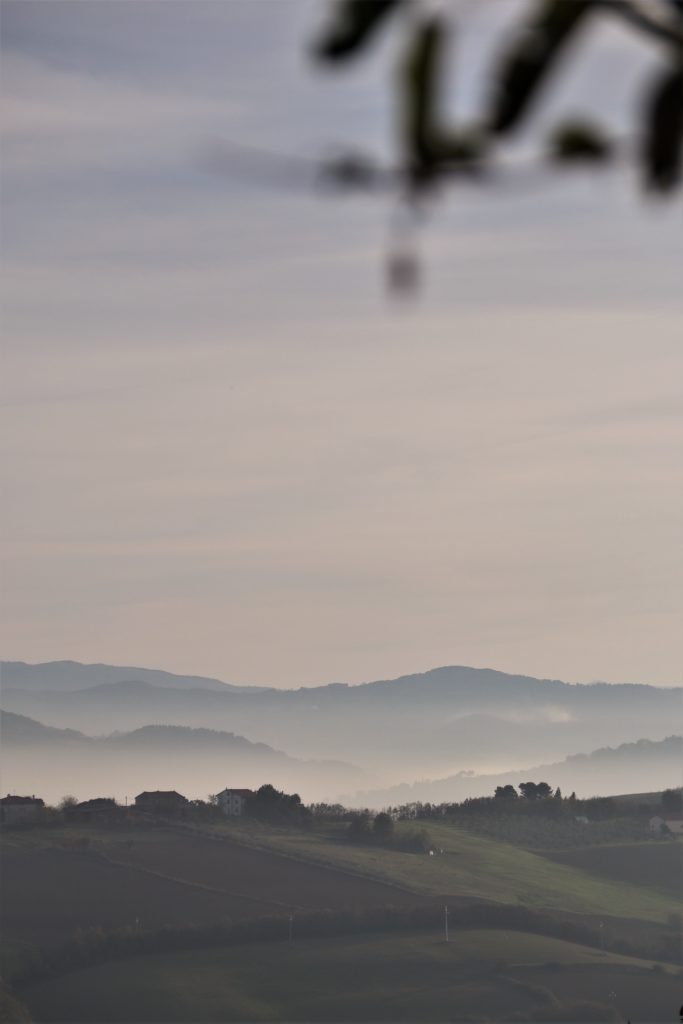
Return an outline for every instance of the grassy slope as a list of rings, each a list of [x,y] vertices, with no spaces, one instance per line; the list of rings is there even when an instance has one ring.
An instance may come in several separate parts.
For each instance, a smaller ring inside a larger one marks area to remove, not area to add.
[[[553,985],[579,999],[583,977],[590,980],[594,997],[617,990],[623,1012],[630,1012],[638,998],[651,1009],[649,1018],[638,1005],[640,1021],[664,1019],[677,997],[680,980],[668,967],[654,974],[649,962],[606,954],[571,943],[519,933],[483,930],[454,933],[448,946],[439,935],[381,935],[203,950],[188,953],[141,957],[82,970],[34,987],[22,995],[36,1018],[45,1021],[113,1021],[364,1020],[453,1020],[459,1012],[499,1018],[517,1010],[528,1012],[553,1003]]]
[[[652,973],[647,963],[544,937],[490,931],[453,933],[448,947],[434,935],[381,935],[216,949],[111,963],[73,973],[35,987],[25,997],[39,1020],[83,1021],[298,1020],[455,1020],[458,1013],[502,1018],[517,1010],[527,1015],[552,1002],[552,991],[564,1001],[585,997],[608,1003],[614,990],[621,995],[625,1014],[642,1021],[666,1019],[679,982],[666,967],[661,975]],[[424,895],[474,895],[531,906],[605,914],[652,921],[665,920],[672,909],[672,898],[651,888],[598,877],[552,858],[476,837],[442,823],[428,826],[435,845],[446,853],[432,857],[350,845],[335,827],[312,832],[269,828],[242,822],[221,824],[225,836],[296,858],[295,877],[310,870],[300,862],[311,861],[381,880]],[[196,841],[164,831],[135,832],[135,858],[145,863],[159,857],[159,866],[180,877],[183,858]],[[231,872],[231,864],[238,852],[232,843],[210,843],[198,836],[194,856],[187,860],[186,874],[197,882],[198,860],[211,869],[210,885],[219,884],[222,855],[232,888],[236,875],[245,880],[244,871]],[[73,830],[21,833],[9,841],[14,855],[30,854],[42,845],[73,839]],[[108,854],[120,841],[116,835],[83,830]],[[646,851],[665,849],[663,844],[630,844]],[[572,966],[550,968],[548,961]]]
[[[251,823],[224,826],[227,832],[244,842],[285,853],[292,856],[353,871],[424,894],[477,896],[503,902],[520,903],[533,907],[665,921],[672,908],[670,898],[655,889],[596,877],[579,869],[508,844],[479,838],[445,824],[429,824],[428,830],[437,848],[446,851],[433,857],[349,844],[342,838],[343,830],[331,828],[309,832],[268,828]],[[412,830],[410,826],[399,822],[398,829]]]
[[[69,830],[49,829],[7,833],[3,844],[0,889],[2,924],[0,947],[0,972],[9,975],[29,956],[34,946],[57,944],[77,930],[98,927],[109,929],[136,926],[148,931],[163,926],[203,925],[226,920],[281,914],[300,909],[363,907],[382,905],[414,905],[420,898],[372,880],[298,862],[269,852],[257,852],[240,844],[215,842],[204,837],[178,834],[162,829],[134,830],[129,833],[94,829]],[[88,849],[74,848],[73,843],[88,838]]]
[[[547,852],[545,856],[554,862],[567,865],[597,877],[645,887],[660,891],[679,902],[683,888],[683,840],[675,839],[661,842],[638,842]]]
[[[73,872],[63,863],[57,887],[40,867],[30,868],[31,857],[38,847],[74,841],[74,830],[36,830],[6,835],[8,855],[27,854],[25,872],[7,871],[2,880],[14,890],[5,901],[0,967],[9,975],[30,954],[33,944],[58,939],[74,928],[101,925],[108,928],[129,924],[139,915],[143,928],[281,912],[281,906],[246,900],[247,894],[309,906],[343,905],[346,899],[363,906],[410,902],[407,892],[435,896],[476,896],[534,907],[631,918],[635,929],[643,929],[639,921],[662,922],[680,905],[673,891],[656,891],[653,880],[656,857],[666,856],[670,844],[648,843],[566,852],[568,864],[506,844],[478,838],[443,824],[429,826],[433,840],[447,853],[433,857],[351,845],[334,828],[316,832],[263,828],[255,824],[227,823],[220,829],[228,836],[296,858],[300,864],[288,866],[288,861],[253,863],[245,874],[244,853],[251,862],[254,855],[229,843],[210,843],[192,840],[159,830],[135,831],[133,851],[124,849],[118,834],[83,828],[80,833],[91,838],[91,848],[130,862],[116,866],[73,852]],[[342,876],[327,880],[306,866],[307,860],[403,887],[408,892],[378,887]],[[606,865],[598,869],[602,849],[606,857],[633,856],[626,871],[634,881],[652,881],[652,888],[622,880]],[[26,884],[46,891],[30,905],[42,908],[38,920],[21,910],[21,891]],[[135,861],[161,873],[188,880],[190,886],[145,874],[131,874]],[[205,890],[207,885],[235,890],[237,882],[242,898]],[[9,928],[12,906],[20,900],[20,927]],[[650,871],[638,870],[643,858],[649,858]],[[87,901],[78,897],[89,884],[92,891]]]

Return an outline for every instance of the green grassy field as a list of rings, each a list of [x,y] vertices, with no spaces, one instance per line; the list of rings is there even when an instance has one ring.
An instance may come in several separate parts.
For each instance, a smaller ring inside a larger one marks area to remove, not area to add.
[[[343,826],[303,831],[281,829],[242,822],[223,826],[224,832],[258,848],[276,851],[295,858],[354,872],[422,894],[471,896],[547,909],[637,918],[652,921],[665,921],[672,910],[671,901],[664,892],[641,885],[602,877],[509,844],[480,838],[446,824],[429,824],[428,830],[436,849],[445,851],[432,856],[393,851],[373,846],[353,845],[344,838]],[[411,831],[409,823],[398,823],[397,831]]]
[[[180,884],[197,886],[194,894],[184,890],[174,898],[185,907],[184,920],[206,921],[201,901],[219,911],[215,916],[245,916],[288,908],[405,903],[407,895],[474,897],[543,909],[636,918],[646,921],[665,922],[673,910],[671,898],[680,892],[682,843],[653,841],[548,853],[532,852],[513,845],[479,837],[445,823],[428,824],[436,852],[434,856],[350,843],[345,837],[345,826],[328,825],[305,831],[243,822],[225,822],[206,830],[206,835],[190,835],[169,830],[142,829],[126,834],[101,830],[33,830],[10,836],[4,852],[8,906],[32,877],[39,886],[45,875],[38,861],[48,858],[61,879],[59,891],[69,889],[69,864],[74,864],[75,884],[82,869],[86,880],[93,874],[93,905],[102,904],[96,878],[118,874],[145,879],[150,893],[159,890],[158,906],[174,902],[164,888]],[[79,919],[74,926],[123,924],[143,915],[150,927],[162,922],[157,911],[135,912],[134,899],[119,904],[111,921],[104,909],[92,921]],[[90,841],[88,854],[67,846],[80,839]],[[198,915],[188,917],[187,901],[196,897]],[[397,833],[412,831],[412,823],[397,823]],[[58,898],[47,886],[44,906]],[[235,842],[215,842],[210,834]],[[111,879],[105,888],[117,887]],[[104,859],[117,862],[107,866]]]
[[[594,1019],[633,1019],[642,1022],[675,1019],[681,982],[673,968],[653,968],[650,962],[607,954],[567,942],[508,931],[479,930],[453,933],[447,945],[440,934],[423,933],[409,936],[380,935],[248,945],[157,956],[151,955],[76,971],[20,993],[37,1020],[50,1022],[219,1021],[376,1021],[501,1020],[517,1011],[526,1019],[556,1020],[560,1005],[575,1002],[577,991],[586,992],[610,1014]]]
[[[8,978],[35,945],[59,943],[79,928],[132,926],[139,919],[141,929],[211,923],[321,908],[337,910],[428,905],[451,903],[452,942],[447,946],[437,934],[418,930],[332,937],[276,943],[270,941],[169,954],[141,955],[63,974],[20,992],[39,1021],[90,1021],[387,1020],[502,1019],[517,1011],[528,1021],[561,1019],[561,1006],[580,998],[603,1004],[597,1019],[627,1019],[642,1021],[670,1019],[673,991],[682,989],[675,969],[609,953],[616,948],[645,951],[649,957],[675,958],[675,937],[664,923],[679,907],[673,888],[682,844],[651,842],[541,854],[476,836],[445,823],[429,824],[435,856],[349,843],[342,824],[303,830],[268,827],[252,822],[222,822],[210,829],[187,831],[175,827],[110,830],[93,828],[28,830],[9,835],[3,854],[3,946]],[[494,929],[458,931],[458,914],[474,898],[549,912],[559,921],[604,918],[608,953],[545,936]],[[400,822],[399,834],[414,827]]]

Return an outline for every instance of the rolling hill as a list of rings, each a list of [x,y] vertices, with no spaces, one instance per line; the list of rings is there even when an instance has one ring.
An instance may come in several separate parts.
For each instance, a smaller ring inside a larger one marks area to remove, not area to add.
[[[382,934],[268,943],[147,956],[106,963],[41,983],[22,992],[28,1006],[41,1021],[109,1022],[221,1020],[226,1022],[265,1021],[505,1021],[622,1021],[661,1022],[679,1002],[680,981],[674,970],[631,957],[608,954],[575,943],[516,932],[485,929],[456,932],[447,945],[435,930],[406,936]]]
[[[77,729],[92,734],[129,731],[154,723],[230,731],[259,740],[301,758],[351,759],[390,782],[411,782],[419,776],[450,776],[462,769],[489,773],[553,761],[576,752],[648,738],[659,741],[671,733],[671,722],[680,718],[681,690],[639,685],[571,684],[464,667],[441,668],[429,672],[354,686],[339,683],[289,690],[232,687],[214,680],[103,666],[75,666],[74,662],[32,667],[10,662],[3,673],[2,708],[54,726]]]
[[[0,712],[0,731],[3,747],[3,785],[8,791],[36,793],[52,804],[69,792],[81,799],[105,795],[123,799],[145,789],[175,789],[189,797],[202,798],[229,785],[256,788],[266,782],[275,782],[281,788],[298,791],[309,800],[338,789],[343,780],[362,780],[364,773],[350,764],[329,760],[306,761],[292,757],[263,743],[254,743],[239,735],[215,730],[151,724],[131,732],[93,738],[75,730],[61,730],[9,712]]]
[[[357,806],[379,807],[420,801],[437,803],[461,801],[469,797],[492,796],[497,786],[514,785],[527,781],[547,781],[554,789],[559,785],[566,795],[574,790],[579,797],[608,796],[648,789],[663,789],[679,785],[683,760],[683,736],[669,736],[659,742],[643,739],[613,748],[602,748],[587,754],[570,755],[562,761],[494,774],[477,774],[462,772],[442,779],[418,781],[377,790],[359,792],[344,798],[345,802]]]
[[[112,666],[101,664],[84,664],[69,660],[35,664],[18,661],[0,661],[0,680],[4,688],[31,691],[75,691],[120,682],[146,682],[158,687],[177,689],[195,689],[214,690],[218,692],[242,692],[247,689],[256,690],[261,688],[247,688],[233,685],[208,677],[180,675],[160,670],[135,667]]]
[[[224,822],[218,834],[185,834],[175,829],[81,830],[90,845],[77,849],[67,830],[53,829],[13,836],[5,855],[4,940],[20,971],[33,943],[54,947],[76,929],[124,927],[110,953],[89,964],[80,945],[77,961],[17,989],[38,1019],[83,1021],[304,1019],[458,1019],[453,1007],[467,1019],[516,1011],[526,1020],[620,1020],[602,1014],[612,1003],[609,992],[618,991],[620,1011],[642,1021],[655,1021],[681,982],[671,958],[670,897],[649,884],[648,870],[630,874],[632,880],[595,877],[596,851],[587,872],[577,865],[471,836],[444,823],[432,827],[443,853],[438,857],[360,848],[316,828],[313,832]],[[248,941],[229,941],[230,922],[261,922]],[[655,875],[670,844],[650,841],[649,875]],[[443,942],[444,902],[450,909],[450,942]],[[601,1005],[599,1015],[588,1016],[588,1000]],[[27,913],[25,895],[36,894]]]

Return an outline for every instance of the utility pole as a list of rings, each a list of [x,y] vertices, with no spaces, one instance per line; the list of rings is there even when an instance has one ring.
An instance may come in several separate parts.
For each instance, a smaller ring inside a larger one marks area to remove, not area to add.
[[[289,929],[288,940],[291,944],[293,937],[293,922],[294,918],[291,913],[289,916]]]
[[[444,907],[444,918],[445,936],[445,940],[447,944],[449,941],[449,930],[448,917],[449,913],[447,904]]]

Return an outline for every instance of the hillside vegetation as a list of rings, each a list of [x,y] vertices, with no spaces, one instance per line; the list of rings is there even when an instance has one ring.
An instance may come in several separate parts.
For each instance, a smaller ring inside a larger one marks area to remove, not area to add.
[[[596,913],[664,922],[671,912],[671,901],[654,886],[597,878],[568,864],[558,863],[538,854],[504,843],[480,838],[450,825],[429,822],[428,831],[436,851],[434,856],[354,844],[346,841],[344,827],[331,825],[303,831],[243,822],[219,827],[216,832],[230,835],[249,845],[282,853],[291,857],[356,873],[424,895],[458,895],[581,913]],[[411,824],[399,822],[397,834],[413,832]]]
[[[681,979],[668,967],[653,969],[651,962],[608,954],[576,944],[523,933],[481,930],[452,934],[448,945],[438,932],[400,936],[382,934],[310,940],[295,938],[275,943],[139,957],[89,968],[28,988],[22,994],[30,1009],[40,1021],[105,1022],[169,1021],[377,1021],[506,1020],[624,1020],[627,1014],[642,1022],[664,1020],[678,1000]]]
[[[37,1020],[81,1022],[319,1020],[511,1019],[534,1020],[657,1020],[678,984],[678,931],[671,893],[683,844],[673,840],[563,851],[564,858],[477,836],[444,820],[427,822],[433,855],[404,847],[417,823],[398,820],[388,840],[353,841],[347,823],[309,815],[302,824],[211,818],[155,823],[129,816],[108,827],[71,822],[53,811],[52,824],[8,831],[2,855],[3,974]],[[619,879],[609,865],[622,848],[628,865]],[[449,907],[450,943],[444,943],[444,905]]]
[[[675,840],[656,844],[651,841],[597,846],[579,849],[546,852],[545,856],[557,863],[570,866],[597,878],[659,890],[675,902],[679,911],[683,887],[683,841]]]
[[[0,883],[4,942],[43,944],[60,942],[80,929],[133,927],[147,930],[167,926],[202,925],[315,908],[344,909],[388,904],[409,906],[418,902],[417,896],[383,883],[325,867],[299,863],[270,851],[256,852],[242,845],[160,829],[138,828],[129,832],[84,828],[35,830],[11,835],[3,850]]]

